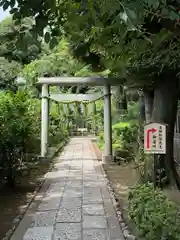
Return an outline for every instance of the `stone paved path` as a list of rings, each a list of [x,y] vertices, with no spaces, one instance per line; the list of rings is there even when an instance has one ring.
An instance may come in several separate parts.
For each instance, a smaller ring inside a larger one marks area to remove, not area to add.
[[[95,153],[92,151],[90,139],[85,138],[72,138],[70,142],[65,148],[61,155],[57,157],[57,161],[52,171],[47,173],[45,184],[26,213],[23,219],[11,238],[11,240],[124,240],[110,197],[103,174],[102,175],[100,164],[96,159]]]

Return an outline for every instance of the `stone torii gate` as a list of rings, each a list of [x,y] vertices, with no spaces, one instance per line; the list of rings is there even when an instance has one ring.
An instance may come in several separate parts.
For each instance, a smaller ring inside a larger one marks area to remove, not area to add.
[[[60,86],[64,85],[69,86],[77,85],[96,86],[103,86],[104,90],[104,148],[104,157],[103,162],[106,163],[110,160],[112,160],[112,132],[111,109],[111,86],[120,85],[122,79],[105,77],[39,77],[37,83],[37,87],[41,87],[41,98],[42,96],[41,105],[42,110],[41,113],[41,157],[45,157],[47,153],[48,147],[48,138],[49,116],[49,99],[56,101],[68,101],[69,94],[50,94],[49,89],[50,86]],[[79,97],[78,101],[93,101],[97,100],[103,96],[99,96],[92,94],[76,94],[76,101]],[[17,81],[18,85],[22,85],[27,84],[23,78],[18,78]],[[72,96],[71,99],[72,101]]]

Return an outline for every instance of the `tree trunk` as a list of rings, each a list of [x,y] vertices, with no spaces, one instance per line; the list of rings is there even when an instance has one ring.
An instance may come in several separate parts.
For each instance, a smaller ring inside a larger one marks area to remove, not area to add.
[[[154,95],[154,91],[150,91],[150,90],[145,89],[143,90],[144,94],[145,110],[145,122],[148,123],[151,121],[151,118],[153,106]]]
[[[160,165],[163,166],[167,176],[168,180],[172,183],[173,183],[175,179],[175,182],[179,190],[180,188],[180,180],[178,174],[176,170],[175,165],[173,154],[174,146],[174,129],[176,120],[177,110],[178,101],[179,87],[179,79],[175,76],[170,75],[170,76],[167,75],[162,77],[158,81],[157,85],[155,86],[154,99],[153,109],[152,114],[151,121],[154,122],[164,123],[167,124],[167,144],[166,155],[162,156]]]
[[[144,161],[144,157],[143,140],[143,129],[145,118],[145,110],[144,97],[142,93],[143,92],[139,92],[139,124],[137,140],[137,147],[136,158],[138,166],[138,170],[140,175],[140,179],[142,182],[144,181],[146,177],[145,178],[146,173],[145,166],[143,167],[143,171],[141,165]]]
[[[139,121],[141,125],[144,124],[145,118],[145,104],[144,97],[142,93],[140,93],[139,98]]]

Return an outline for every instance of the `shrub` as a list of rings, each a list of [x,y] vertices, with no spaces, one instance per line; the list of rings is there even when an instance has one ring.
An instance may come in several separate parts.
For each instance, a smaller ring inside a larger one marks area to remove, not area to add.
[[[113,128],[113,137],[114,143],[120,143],[120,148],[124,150],[132,150],[133,144],[137,139],[137,124],[132,121],[130,123],[130,121],[128,122],[121,122],[114,125],[113,124],[112,130]]]
[[[13,187],[16,181],[17,172],[18,174],[30,159],[26,159],[26,153],[36,154],[40,154],[40,141],[41,107],[41,102],[37,99],[29,97],[28,92],[22,91],[18,91],[15,95],[11,92],[0,92],[0,119],[1,123],[0,128],[0,158],[1,180],[7,179],[9,186]],[[62,122],[62,114],[59,113],[57,108],[55,104],[52,104],[50,113],[51,117],[49,132],[49,140],[50,145],[59,143],[64,140],[68,137],[67,124],[64,122]]]
[[[132,122],[119,122],[121,123],[114,124],[112,127],[112,128],[113,146],[117,146],[119,148],[126,150],[126,149],[130,149],[135,141],[137,140],[137,133],[138,127],[136,123]],[[99,142],[103,142],[104,140],[104,133],[102,130],[99,134]]]
[[[159,189],[154,189],[152,184],[148,183],[143,185],[138,185],[130,192],[129,197],[129,215],[136,228],[137,234],[140,238],[147,240],[180,240],[180,215],[179,208],[173,203],[167,199]]]
[[[39,117],[36,112],[35,102],[30,102],[26,93],[20,91],[15,94],[8,92],[1,92],[0,97],[0,123],[1,121],[0,130],[0,164],[2,168],[10,186],[13,186],[15,181],[15,175],[17,170],[22,163],[23,154],[27,152],[31,147],[30,141],[32,143],[36,137],[39,132],[38,130],[39,128],[37,120]]]
[[[128,121],[130,122],[121,122],[113,125],[112,128],[112,137],[113,149],[114,149],[116,153],[115,152],[116,157],[120,157],[121,159],[128,160],[132,159],[132,158],[134,155],[134,146],[137,139],[138,126],[137,126],[136,122],[132,121]],[[104,133],[102,130],[99,134],[98,145],[102,150],[104,147]]]

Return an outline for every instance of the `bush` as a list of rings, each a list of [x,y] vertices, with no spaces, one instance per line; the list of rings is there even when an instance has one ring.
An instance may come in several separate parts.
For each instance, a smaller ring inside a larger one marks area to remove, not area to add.
[[[133,143],[136,142],[137,138],[137,129],[138,131],[137,124],[135,122],[131,121],[132,122],[128,121],[130,122],[121,122],[114,125],[113,124],[112,130],[113,128],[113,143],[115,144],[120,143],[119,148],[125,150],[131,150],[132,152],[133,147]]]
[[[137,234],[139,237],[145,240],[180,240],[180,215],[179,208],[173,203],[166,198],[159,189],[154,189],[152,184],[148,183],[144,185],[138,185],[130,192],[129,197],[129,215],[136,228]]]
[[[130,161],[134,155],[135,142],[137,141],[137,137],[138,127],[136,123],[137,122],[132,121],[130,122],[121,122],[113,125],[112,128],[112,138],[113,148],[115,152],[116,158],[117,161],[117,157],[121,157],[119,158],[124,161],[125,159],[127,162],[128,158]],[[98,145],[102,150],[104,147],[104,133],[102,130],[99,134]]]
[[[9,185],[14,186],[16,172],[22,164],[23,156],[28,150],[32,148],[31,144],[39,133],[38,119],[39,117],[36,112],[36,106],[34,101],[30,102],[26,93],[20,91],[15,94],[8,92],[1,92],[0,97],[0,123],[1,121],[0,130],[0,163],[2,170],[3,168],[3,173],[7,178]]]
[[[112,130],[113,146],[117,146],[117,148],[118,148],[126,150],[127,149],[128,151],[131,147],[132,149],[133,144],[137,139],[137,135],[138,127],[136,123],[132,121],[133,122],[122,122],[115,124],[112,126]],[[104,140],[104,133],[102,130],[99,134],[99,142],[103,142]]]
[[[15,95],[11,92],[0,92],[0,119],[1,123],[0,128],[0,160],[1,180],[7,179],[9,186],[13,187],[16,181],[17,173],[21,172],[26,165],[31,160],[26,158],[27,153],[34,154],[40,154],[40,144],[41,106],[41,102],[37,99],[32,99],[27,92],[23,91],[18,91]],[[59,143],[64,140],[68,137],[68,133],[67,124],[64,122],[62,122],[62,114],[59,113],[57,108],[55,104],[52,104],[50,113],[51,117],[49,133],[49,140],[50,146]]]

